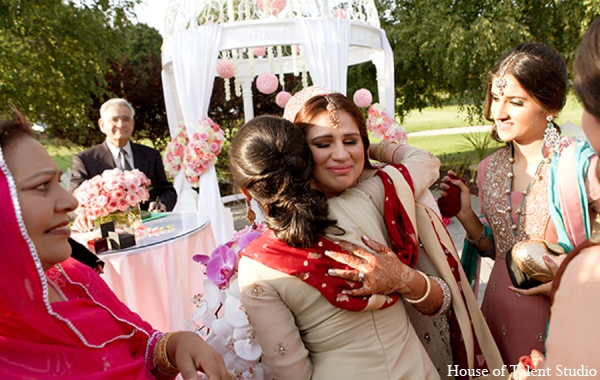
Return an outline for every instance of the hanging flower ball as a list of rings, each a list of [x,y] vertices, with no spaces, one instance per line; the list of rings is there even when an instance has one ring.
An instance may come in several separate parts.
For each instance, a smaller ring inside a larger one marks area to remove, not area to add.
[[[288,92],[284,91],[282,91],[278,93],[275,100],[277,105],[282,108],[285,108],[286,105],[290,99],[292,95]]]
[[[234,69],[232,60],[228,59],[220,59],[217,64],[217,73],[220,77],[225,79],[232,78],[234,75]]]
[[[366,89],[363,88],[358,90],[354,93],[353,100],[356,105],[361,108],[365,108],[369,106],[372,102],[372,95],[370,91]]]
[[[278,88],[279,82],[277,76],[273,74],[269,73],[262,73],[257,77],[256,82],[257,89],[262,93],[267,95],[272,93]]]
[[[336,8],[333,13],[333,16],[334,18],[347,19],[347,15],[345,10],[341,8]]]
[[[256,4],[259,9],[264,12],[265,12],[265,2],[267,3],[268,11],[273,15],[277,15],[285,8],[286,4],[286,0],[257,0]]]
[[[266,53],[266,47],[262,46],[263,47],[255,47],[253,48],[253,52],[254,56],[259,57],[261,57],[265,55]]]

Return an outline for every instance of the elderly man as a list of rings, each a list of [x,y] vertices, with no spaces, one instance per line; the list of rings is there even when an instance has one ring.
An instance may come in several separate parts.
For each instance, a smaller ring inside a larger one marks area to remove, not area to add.
[[[100,108],[100,118],[98,122],[99,128],[106,136],[105,142],[82,152],[74,156],[72,162],[72,174],[69,189],[72,192],[84,181],[101,173],[108,169],[118,168],[122,170],[129,170],[136,168],[144,173],[151,180],[150,193],[150,204],[141,205],[142,209],[169,211],[173,209],[177,200],[177,194],[172,184],[167,180],[160,154],[157,150],[143,145],[131,142],[130,138],[134,129],[134,110],[131,104],[124,99],[115,98],[107,101]]]

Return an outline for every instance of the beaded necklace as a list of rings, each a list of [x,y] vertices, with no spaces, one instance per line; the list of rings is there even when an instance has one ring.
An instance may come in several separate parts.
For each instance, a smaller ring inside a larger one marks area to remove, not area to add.
[[[549,164],[551,161],[552,152],[545,157],[539,162],[535,172],[530,181],[526,189],[520,192],[523,196],[519,207],[515,212],[517,215],[516,223],[512,222],[513,218],[510,214],[512,211],[512,197],[511,195],[513,187],[514,169],[514,145],[511,141],[510,148],[510,156],[509,160],[510,164],[510,171],[507,175],[509,179],[509,187],[506,193],[508,200],[508,204],[509,206],[506,212],[508,213],[512,224],[511,229],[514,235],[517,236],[521,215],[526,198],[535,181],[540,180],[542,175],[538,174],[542,172],[544,165]]]

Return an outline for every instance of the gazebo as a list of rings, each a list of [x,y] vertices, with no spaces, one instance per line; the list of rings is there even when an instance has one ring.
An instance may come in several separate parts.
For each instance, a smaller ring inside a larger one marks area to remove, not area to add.
[[[346,94],[347,66],[371,61],[376,66],[379,102],[392,113],[394,109],[393,55],[384,31],[380,28],[378,12],[372,0],[220,0],[170,0],[165,18],[162,53],[162,76],[169,127],[173,136],[177,125],[184,123],[189,135],[197,130],[199,119],[207,116],[219,59],[229,59],[233,64],[234,86],[235,96],[243,96],[245,120],[253,119],[252,83],[257,75],[264,73],[279,75],[283,86],[283,74],[302,75],[303,85],[307,85],[309,74],[313,84],[324,86]],[[180,173],[174,182],[180,198],[175,210],[195,210],[209,215],[217,244],[224,243],[228,238],[214,165],[210,170],[202,175],[198,193],[194,192]],[[255,48],[266,52],[263,57]]]

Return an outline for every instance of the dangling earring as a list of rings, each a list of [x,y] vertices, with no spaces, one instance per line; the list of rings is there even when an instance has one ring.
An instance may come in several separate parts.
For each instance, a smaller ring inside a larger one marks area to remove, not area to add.
[[[560,136],[557,129],[554,125],[553,120],[553,116],[549,115],[547,118],[547,126],[543,140],[546,147],[553,148],[557,148],[560,140]]]
[[[250,224],[254,227],[252,228],[256,228],[256,222],[255,224],[256,214],[252,209],[251,204],[249,199],[247,202],[247,214],[246,218],[249,223]]]

